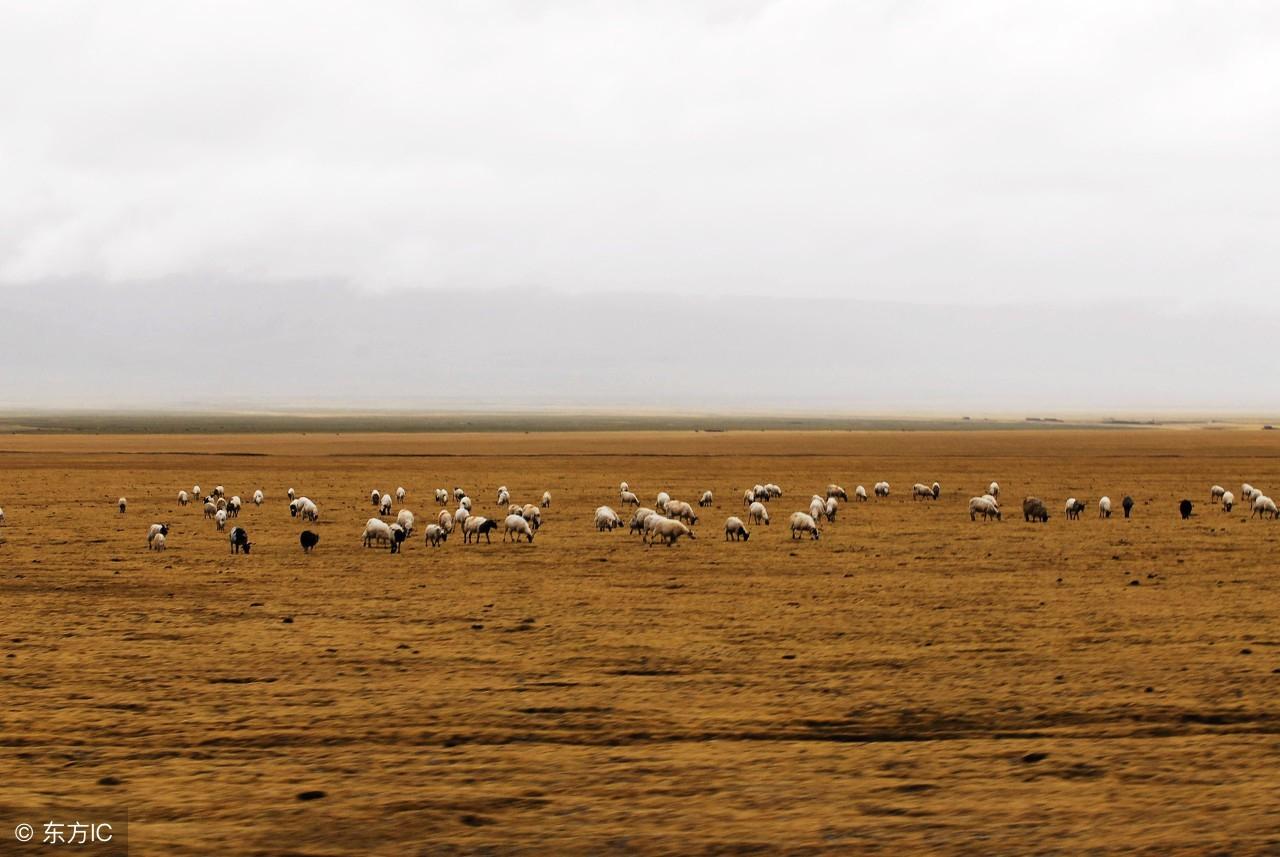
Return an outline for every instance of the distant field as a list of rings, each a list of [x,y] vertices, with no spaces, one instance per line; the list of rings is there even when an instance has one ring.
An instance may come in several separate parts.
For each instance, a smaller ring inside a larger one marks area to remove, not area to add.
[[[501,432],[495,423],[427,433],[235,433],[232,421],[209,428],[227,434],[139,433],[166,424],[141,421],[111,437],[74,429],[0,436],[0,599],[0,680],[5,696],[0,807],[127,805],[133,855],[508,853],[1023,853],[1266,854],[1280,849],[1275,773],[1280,763],[1280,524],[1209,507],[1210,484],[1280,490],[1280,436],[1262,431],[869,431],[643,431]],[[359,546],[370,490],[406,486],[420,528],[438,512],[431,489],[465,485],[481,514],[495,515],[498,484],[528,502],[550,489],[554,499],[534,544],[425,547],[419,533],[399,556]],[[591,510],[615,502],[623,478],[649,503],[660,488],[693,503],[704,488],[717,493],[690,543],[648,549],[624,532],[596,533]],[[818,542],[791,542],[784,521],[830,482],[868,486],[883,478],[894,486],[889,499],[846,505]],[[236,558],[196,504],[180,510],[175,494],[195,484],[268,500],[240,517],[256,548]],[[777,481],[785,492],[746,544],[721,541],[724,516],[742,513],[741,491],[759,481]],[[303,556],[284,496],[292,486],[321,506],[317,552]],[[1003,485],[1004,522],[970,522],[966,502],[994,479]],[[1094,504],[1101,494],[1136,498],[1135,518],[1099,520]],[[1026,493],[1044,497],[1054,515],[1046,526],[1023,523],[1017,504]],[[170,522],[169,551],[148,553],[144,536],[151,521]],[[1082,521],[1064,521],[1061,503],[1072,495],[1091,501]],[[910,484],[940,481],[939,502],[912,502]],[[1198,504],[1190,522],[1176,516],[1182,496]]]

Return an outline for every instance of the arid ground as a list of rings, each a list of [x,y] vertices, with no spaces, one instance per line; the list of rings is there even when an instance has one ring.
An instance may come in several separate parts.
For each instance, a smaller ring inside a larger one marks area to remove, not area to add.
[[[0,695],[0,802],[12,813],[53,804],[128,807],[132,854],[739,853],[1280,853],[1280,524],[1210,507],[1210,484],[1280,490],[1280,432],[1145,429],[1092,431],[356,434],[176,436],[14,435],[0,437]],[[438,512],[431,490],[463,485],[490,516],[499,483],[523,502],[554,494],[534,544],[425,547],[420,528]],[[704,488],[717,492],[690,542],[649,549],[623,531],[598,534],[590,519],[626,479],[649,503],[660,488],[693,503]],[[406,486],[420,532],[399,556],[359,545],[370,490]],[[894,486],[890,499],[845,505],[818,542],[791,542],[784,521],[830,482],[870,487],[882,478]],[[239,517],[256,547],[236,557],[197,504],[178,509],[176,493],[195,484],[268,500]],[[721,540],[724,516],[741,513],[742,489],[767,480],[783,486],[770,525],[738,544]],[[304,556],[284,496],[292,486],[321,506],[320,547]],[[995,478],[1003,488],[1004,521],[970,522],[966,502]],[[1134,519],[1097,519],[1099,495],[1136,498]],[[1025,494],[1043,497],[1054,515],[1047,525],[1025,524],[1017,507]],[[167,552],[146,551],[147,525],[170,522]],[[911,483],[941,481],[940,502],[912,502]],[[1072,494],[1091,502],[1081,521],[1065,521],[1061,504]],[[1197,503],[1195,517],[1182,522],[1175,507],[1184,495]]]

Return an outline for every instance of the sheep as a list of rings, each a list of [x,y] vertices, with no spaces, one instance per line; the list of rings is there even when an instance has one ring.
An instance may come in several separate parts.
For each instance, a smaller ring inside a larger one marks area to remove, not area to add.
[[[789,522],[792,540],[800,538],[803,533],[808,532],[813,540],[819,539],[820,533],[814,517],[803,512],[796,512],[791,515]]]
[[[518,503],[512,503],[508,505],[507,510],[508,514],[523,514],[524,506]]]
[[[595,511],[594,521],[598,531],[609,531],[622,526],[622,521],[615,511],[610,506],[599,506]]]
[[[1022,503],[1024,515],[1024,520],[1028,522],[1037,521],[1046,524],[1050,517],[1047,508],[1041,499],[1034,497],[1025,497]]]
[[[1248,483],[1243,483],[1241,494],[1243,500],[1247,503],[1252,503],[1255,495],[1255,489]]]
[[[379,506],[381,515],[390,515],[392,511],[392,498],[390,494],[383,495]]]
[[[250,553],[251,545],[246,529],[236,526],[229,535],[230,552],[234,554],[242,552],[246,555]]]
[[[391,533],[390,553],[394,554],[399,553],[401,546],[408,536],[405,530],[399,523],[394,523],[388,526]]]
[[[826,501],[824,511],[824,515],[829,523],[834,523],[838,509],[838,501],[836,497],[829,497]]]
[[[456,525],[461,526],[471,515],[469,510],[460,506],[453,514],[454,520]]]
[[[890,494],[890,484],[886,481],[876,482],[872,489],[876,497],[888,497]]]
[[[217,507],[212,502],[206,501],[203,506],[204,516],[206,518],[212,518],[218,511]]]
[[[396,489],[395,496],[397,502],[403,502],[407,495],[406,489],[401,486]]]
[[[190,500],[188,493],[184,490],[180,490],[178,493],[178,504],[183,507],[187,506]]]
[[[443,506],[448,503],[448,492],[444,489],[435,489],[435,500],[437,504]]]
[[[473,502],[469,496],[465,495],[458,499],[459,507],[471,512],[473,507]]]
[[[318,508],[315,503],[308,498],[304,497],[300,497],[297,501],[298,516],[306,520],[313,522],[318,521]]]
[[[983,499],[987,500],[998,508],[999,507],[999,503],[997,499],[994,495],[988,494],[981,495]]]
[[[124,497],[120,497],[117,502],[119,511],[122,514],[126,513],[127,505],[127,499]]]
[[[378,508],[380,506],[382,494],[377,490],[375,489],[371,491],[370,500],[371,498],[371,504],[374,508]]]
[[[865,488],[862,484],[855,487],[854,498],[855,502],[867,502],[869,498]]]
[[[194,485],[190,495],[193,499],[197,499],[202,497],[200,486],[198,484]]]
[[[770,522],[769,514],[766,506],[758,501],[754,501],[749,508],[748,513],[750,521],[754,524],[762,524],[768,526]]]
[[[629,505],[639,508],[640,502],[637,495],[629,491],[623,490],[620,495],[620,505],[624,507]]]
[[[158,551],[162,551],[166,549],[166,537],[164,533],[157,533],[150,541],[148,546],[151,550]]]
[[[454,519],[448,510],[441,510],[438,517],[438,526],[447,534],[453,533],[454,525]]]
[[[1259,492],[1256,496],[1252,506],[1251,518],[1255,515],[1261,518],[1269,516],[1274,520],[1277,516],[1277,504],[1271,498],[1264,495]]]
[[[227,518],[227,514],[225,509],[219,509],[214,516],[217,531],[224,531]]]
[[[1220,485],[1215,484],[1211,487],[1210,494],[1210,502],[1213,503],[1220,501],[1226,490]]]
[[[216,497],[222,497],[225,493],[225,488],[221,485],[216,485],[213,491],[213,495]]]
[[[293,501],[297,496],[294,488],[291,487],[287,489],[287,496],[290,501]]]
[[[701,507],[709,507],[713,505],[713,493],[711,490],[707,490],[702,493],[697,504]]]
[[[467,496],[467,492],[463,488],[459,486],[455,486],[453,493],[455,501],[460,501],[463,497]]]
[[[407,509],[401,509],[397,517],[397,523],[404,529],[407,536],[411,536],[413,532],[415,519],[413,513]]]
[[[847,492],[841,486],[834,484],[828,484],[826,491],[826,498],[838,498],[843,501],[848,502],[848,497]]]
[[[1068,520],[1079,519],[1080,514],[1086,507],[1086,503],[1073,497],[1067,500],[1065,506],[1065,510]]]
[[[767,483],[763,486],[769,499],[781,498],[783,495],[782,489],[778,485],[771,483]]]
[[[1098,505],[1100,518],[1110,518],[1112,513],[1112,504],[1110,498],[1107,496],[1103,496],[1099,501]]]
[[[746,528],[742,520],[737,517],[731,516],[725,520],[725,540],[742,541],[749,540],[750,533]]]
[[[646,507],[638,507],[634,512],[629,522],[629,530],[631,534],[639,533],[643,535],[645,522],[649,517],[657,514],[654,510]]]
[[[469,516],[463,523],[464,543],[471,543],[473,538],[477,545],[481,534],[485,536],[486,543],[490,543],[490,533],[498,527],[497,523],[482,516]]]
[[[319,535],[309,530],[304,530],[300,535],[300,545],[305,553],[310,553],[316,545],[320,539]]]
[[[668,502],[667,507],[667,517],[685,522],[688,525],[694,525],[698,523],[698,518],[691,505],[686,502],[673,500]]]
[[[545,491],[541,498],[540,505],[543,508],[549,508],[551,504],[551,494],[549,491]]]
[[[1229,491],[1225,491],[1222,497],[1222,508],[1224,512],[1231,512],[1234,504],[1234,497],[1233,493]]]
[[[752,503],[757,502],[754,489],[748,489],[744,492],[743,501],[744,507],[749,507]]]
[[[238,495],[231,497],[227,504],[227,509],[229,517],[238,517],[243,503]]]
[[[1193,510],[1193,502],[1185,498],[1180,501],[1179,510],[1182,520],[1186,520],[1192,516]]]
[[[993,500],[986,496],[972,497],[969,502],[969,512],[972,522],[980,513],[986,521],[994,516],[998,521],[1002,519],[1000,510],[998,506]]]
[[[940,498],[941,491],[941,487],[939,483],[935,481],[931,487],[932,498],[936,500]]]
[[[425,540],[426,544],[434,548],[445,542],[450,531],[439,525],[435,524],[431,524],[426,527],[425,534]]]
[[[541,511],[539,507],[532,504],[526,504],[518,513],[528,521],[535,532],[539,530],[542,524],[541,517]]]
[[[532,542],[534,536],[534,532],[529,523],[522,515],[508,515],[504,521],[504,533],[503,540],[506,541],[509,534],[513,542],[519,541],[520,534],[523,534],[528,542]]]
[[[826,507],[826,503],[824,499],[816,495],[811,498],[809,509],[809,515],[815,519],[815,520],[825,515]]]
[[[368,519],[362,538],[363,545],[368,548],[375,542],[391,544],[392,536],[391,526],[377,517]]]
[[[659,512],[665,514],[667,510],[667,505],[670,501],[670,496],[666,491],[661,491],[656,495],[655,509]]]
[[[216,508],[220,510],[226,510],[228,505],[228,500],[224,497],[218,497],[215,502]]]
[[[153,540],[158,536],[167,536],[170,527],[165,523],[154,523],[149,527],[147,539],[149,547]]]
[[[922,483],[914,483],[912,490],[912,501],[920,499],[936,499],[933,494],[932,489]]]
[[[1122,501],[1122,507],[1124,512],[1124,516],[1126,519],[1130,518],[1131,511],[1135,504],[1133,498],[1127,494]]]
[[[630,491],[630,487],[627,481],[622,481],[620,484],[620,493],[626,493]]]
[[[510,496],[509,492],[505,486],[503,486],[498,489],[497,496],[497,506],[509,505],[510,501]]]
[[[989,494],[993,497],[998,498],[1000,491],[1000,487],[996,481],[992,481],[988,487],[987,494]]]
[[[696,538],[692,531],[682,522],[674,519],[663,517],[659,515],[653,515],[646,522],[646,533],[648,542],[651,547],[656,539],[660,539],[669,547],[675,544],[681,536],[686,536],[691,539]]]
[[[260,489],[254,491],[252,499],[255,505],[260,507],[263,503],[265,499],[264,492]]]

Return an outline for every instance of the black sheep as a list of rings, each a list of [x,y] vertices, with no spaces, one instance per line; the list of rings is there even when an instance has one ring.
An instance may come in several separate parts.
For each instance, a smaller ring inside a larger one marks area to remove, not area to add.
[[[235,527],[231,532],[229,538],[232,553],[239,553],[242,551],[246,554],[250,554],[251,544],[248,539],[247,531],[240,527]]]
[[[1179,509],[1180,513],[1183,520],[1189,519],[1192,515],[1193,505],[1189,499],[1184,499],[1180,502]]]
[[[320,539],[319,535],[307,529],[300,534],[300,543],[304,552],[310,553]]]
[[[1134,499],[1130,496],[1126,495],[1122,501],[1122,505],[1125,519],[1130,518],[1131,511],[1134,505]]]

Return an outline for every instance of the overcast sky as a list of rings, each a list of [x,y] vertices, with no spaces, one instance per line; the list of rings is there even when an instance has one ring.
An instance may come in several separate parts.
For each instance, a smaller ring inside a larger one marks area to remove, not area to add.
[[[571,313],[578,298],[670,295],[708,303],[785,296],[832,299],[825,312],[878,300],[955,307],[1000,303],[1087,307],[1119,299],[1149,310],[1145,321],[1212,308],[1224,325],[1280,311],[1280,4],[1268,2],[985,2],[754,0],[432,2],[68,2],[0,3],[0,294],[12,307],[38,292],[166,294],[155,321],[196,314],[253,284],[284,285],[295,307],[326,288],[394,300],[402,290],[506,290],[533,300],[552,294]],[[1075,391],[1066,408],[1102,402],[1114,375]],[[1251,399],[1266,403],[1271,385],[1257,371]],[[1148,326],[1139,322],[1125,347],[1144,350]],[[983,400],[1027,392],[992,384]],[[312,319],[322,329],[338,328],[344,317]],[[0,344],[11,366],[30,358]]]

